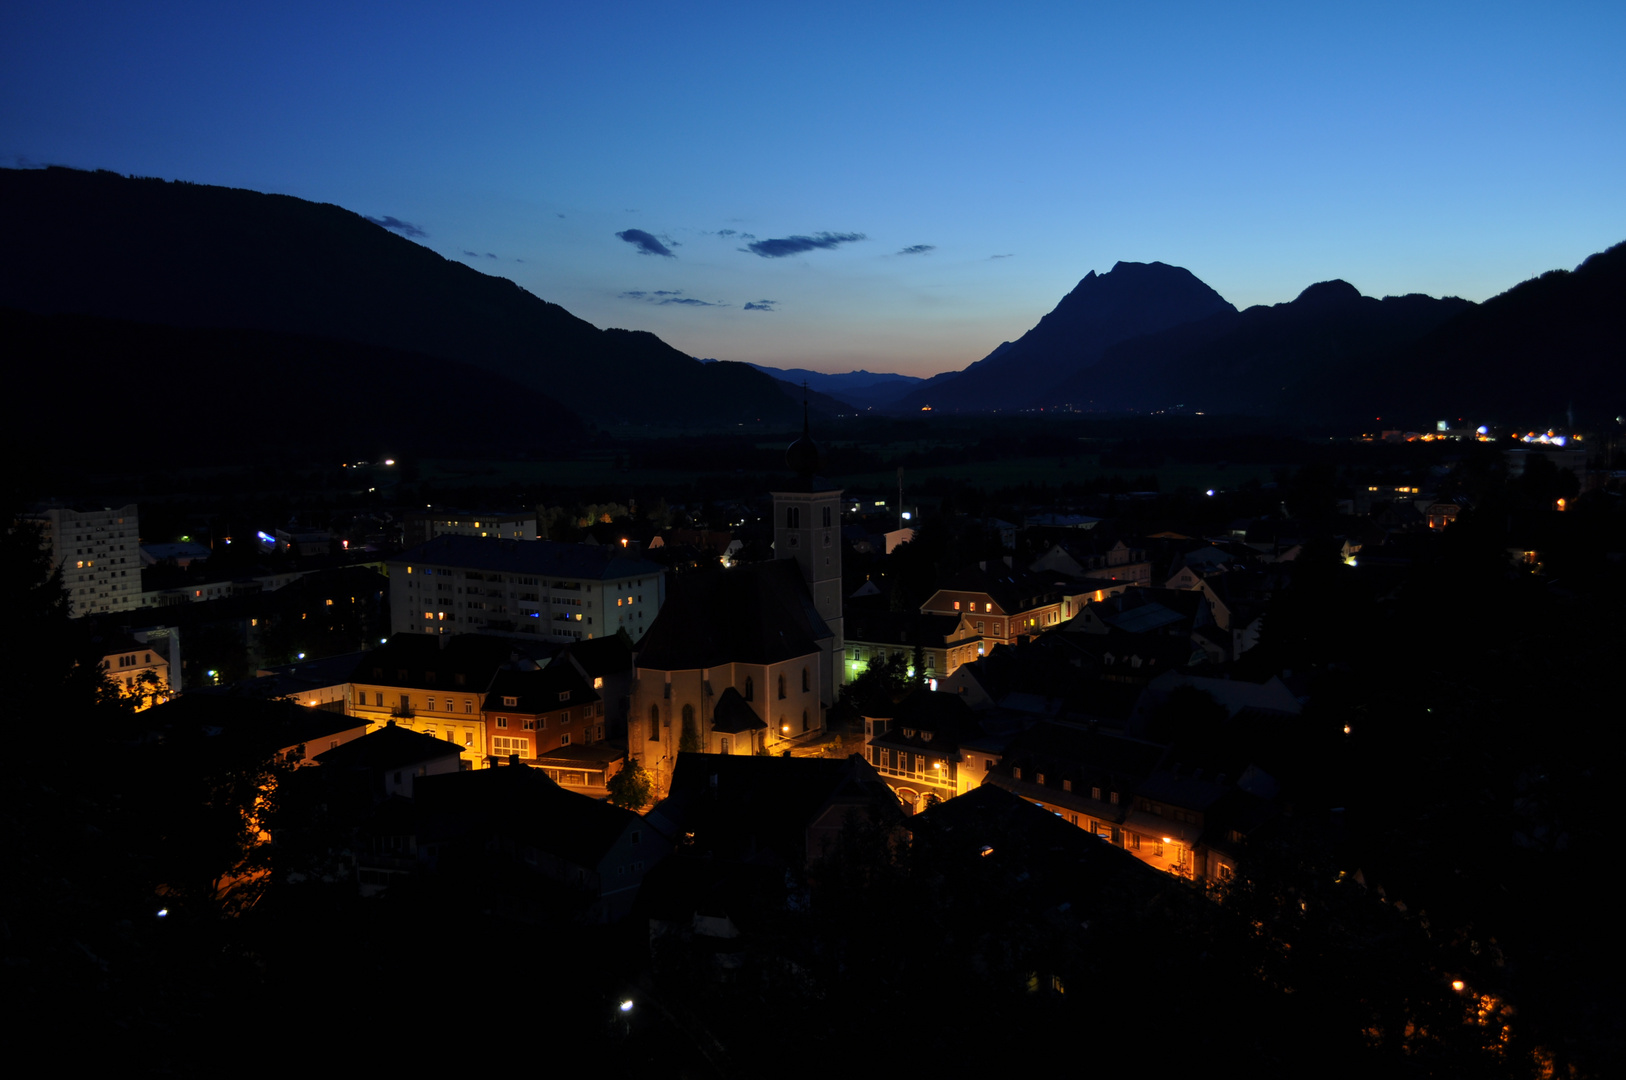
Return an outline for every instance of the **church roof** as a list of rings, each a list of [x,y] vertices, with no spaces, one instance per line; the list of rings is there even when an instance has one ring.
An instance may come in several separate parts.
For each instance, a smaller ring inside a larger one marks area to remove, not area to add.
[[[736,734],[748,731],[765,729],[767,725],[752,707],[734,687],[727,687],[719,698],[713,712],[712,730],[722,734]]]
[[[718,571],[679,575],[670,579],[667,599],[641,643],[636,666],[658,670],[702,669],[733,663],[772,664],[818,652],[818,642],[832,633],[819,615],[795,560],[780,559]]]

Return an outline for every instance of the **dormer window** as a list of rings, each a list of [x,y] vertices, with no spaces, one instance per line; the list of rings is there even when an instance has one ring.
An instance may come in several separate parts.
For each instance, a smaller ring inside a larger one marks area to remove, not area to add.
[[[924,730],[921,733],[921,739],[926,742],[930,742],[933,736],[933,732]]]
[[[916,735],[916,730],[912,728],[904,728],[902,732],[905,738],[914,738]]]
[[[1014,767],[1013,765],[1012,774],[1014,779],[1018,780],[1022,780],[1022,772],[1020,767]]]
[[[504,707],[512,708],[517,706],[517,696],[503,696],[502,700]]]
[[[570,694],[568,691],[559,693],[559,702],[568,702],[570,698]]]

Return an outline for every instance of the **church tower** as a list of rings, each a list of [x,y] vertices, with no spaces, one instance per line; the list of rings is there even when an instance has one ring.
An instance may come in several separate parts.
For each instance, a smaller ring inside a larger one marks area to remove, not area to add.
[[[821,695],[827,704],[834,705],[841,683],[844,649],[840,516],[841,489],[817,475],[822,455],[810,435],[807,404],[804,399],[804,426],[802,436],[788,447],[786,461],[795,478],[772,492],[774,507],[774,552],[777,559],[795,559],[818,613],[833,633],[821,653]]]

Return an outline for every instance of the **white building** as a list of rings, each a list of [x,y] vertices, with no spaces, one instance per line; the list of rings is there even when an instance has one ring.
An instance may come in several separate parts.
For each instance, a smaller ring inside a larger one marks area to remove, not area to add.
[[[442,535],[389,560],[392,632],[521,634],[554,641],[576,641],[612,635],[623,629],[637,642],[648,628],[665,600],[665,568],[615,547]]]
[[[406,546],[411,547],[443,535],[456,535],[486,538],[533,540],[539,537],[539,522],[535,510],[500,513],[484,513],[439,509],[407,512],[403,518]]]
[[[50,549],[53,565],[60,568],[69,597],[71,617],[129,610],[137,606],[141,595],[141,564],[137,505],[132,503],[125,506],[76,509],[63,506],[37,507],[29,516],[44,526],[44,540]]]

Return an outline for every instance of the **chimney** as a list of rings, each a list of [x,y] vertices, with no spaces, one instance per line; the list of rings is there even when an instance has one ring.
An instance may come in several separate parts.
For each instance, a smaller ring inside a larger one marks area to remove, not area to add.
[[[509,760],[509,764],[516,766],[520,764],[520,755],[518,752],[510,753]]]

